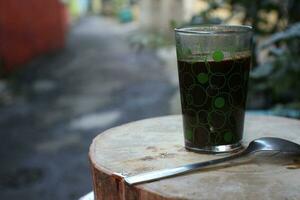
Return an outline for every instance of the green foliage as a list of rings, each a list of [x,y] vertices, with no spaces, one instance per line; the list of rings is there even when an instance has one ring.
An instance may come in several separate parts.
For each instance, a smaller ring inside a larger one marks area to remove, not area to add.
[[[230,19],[236,15],[243,16],[240,20],[240,24],[246,24],[251,25],[254,29],[254,36],[253,69],[251,74],[250,87],[250,95],[263,94],[265,99],[263,105],[259,105],[255,104],[257,108],[273,107],[277,110],[280,108],[296,108],[300,109],[300,33],[300,1],[292,0],[281,1],[267,0],[206,0],[208,4],[208,9],[200,13],[197,17],[201,17],[200,23],[209,22],[213,17],[210,12],[225,7],[230,10],[231,14],[228,19],[222,19],[222,23],[226,23]],[[270,22],[265,16],[271,13],[276,17],[275,22]],[[197,24],[192,20],[191,24]]]
[[[256,67],[251,75],[252,79],[258,85],[253,85],[252,90],[259,90],[264,91],[268,90],[270,93],[274,104],[283,103],[287,106],[300,102],[300,86],[299,82],[300,74],[300,28],[300,23],[293,24],[293,25],[285,31],[279,32],[272,35],[265,41],[257,47],[257,51],[258,55],[261,51],[267,51],[268,55],[266,59],[267,61],[263,62]]]
[[[245,0],[228,0],[224,2],[228,2],[231,6],[231,11],[234,12],[241,12],[241,10],[244,14],[242,21],[243,24],[251,24],[253,27],[256,33],[263,34],[269,34],[282,29],[280,21],[281,22],[286,21],[284,20],[288,19],[288,15],[287,8],[290,1],[285,1],[263,0],[251,0],[253,1]],[[272,24],[269,28],[265,28],[270,25],[269,21],[260,13],[269,13],[272,12],[276,13],[277,17],[277,23]]]

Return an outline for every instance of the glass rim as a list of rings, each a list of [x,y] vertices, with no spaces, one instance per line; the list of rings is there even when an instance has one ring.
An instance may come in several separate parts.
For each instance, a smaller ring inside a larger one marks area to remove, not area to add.
[[[254,30],[253,29],[251,26],[245,25],[198,25],[194,26],[188,26],[177,28],[174,29],[175,33],[182,33],[200,35],[214,35],[241,34],[250,33]]]

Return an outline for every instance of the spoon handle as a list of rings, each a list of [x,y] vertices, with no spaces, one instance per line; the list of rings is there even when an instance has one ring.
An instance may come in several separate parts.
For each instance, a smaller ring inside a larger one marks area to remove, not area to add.
[[[247,151],[244,151],[240,152],[230,156],[212,160],[190,164],[184,165],[179,167],[160,170],[144,173],[132,176],[126,177],[124,178],[125,182],[131,185],[158,180],[166,178],[184,174],[204,168],[208,166],[214,165],[239,158],[248,154],[248,152]]]

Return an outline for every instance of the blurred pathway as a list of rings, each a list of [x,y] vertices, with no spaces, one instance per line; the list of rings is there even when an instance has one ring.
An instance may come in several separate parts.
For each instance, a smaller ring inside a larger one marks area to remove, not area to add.
[[[1,139],[0,154],[1,169],[0,174],[0,199],[61,200],[76,199],[92,189],[87,156],[89,144],[94,136],[105,129],[131,121],[156,116],[169,114],[169,100],[176,90],[170,82],[170,78],[164,66],[152,51],[133,52],[128,43],[128,37],[135,28],[134,24],[121,25],[110,19],[95,17],[89,17],[81,20],[70,32],[66,48],[57,54],[37,59],[27,66],[27,70],[21,73],[12,80],[16,94],[4,105],[0,105],[0,135]]]

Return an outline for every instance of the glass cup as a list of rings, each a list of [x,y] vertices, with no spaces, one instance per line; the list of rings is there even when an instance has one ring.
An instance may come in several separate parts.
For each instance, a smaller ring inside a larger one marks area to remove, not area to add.
[[[188,27],[175,29],[176,48],[177,54],[180,92],[183,120],[185,147],[189,150],[198,152],[217,153],[234,151],[241,148],[241,143],[243,132],[245,108],[249,75],[251,64],[252,28],[248,26],[214,25],[205,25],[207,26]]]

